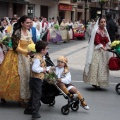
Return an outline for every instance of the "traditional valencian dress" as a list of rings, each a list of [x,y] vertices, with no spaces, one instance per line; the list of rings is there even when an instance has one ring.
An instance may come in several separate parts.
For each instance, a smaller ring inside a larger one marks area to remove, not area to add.
[[[104,87],[109,85],[109,80],[108,82],[109,77],[109,73],[108,64],[109,57],[108,52],[103,50],[104,49],[101,49],[99,48],[103,46],[106,47],[111,44],[110,43],[110,42],[107,31],[105,30],[104,32],[100,31],[102,30],[98,28],[97,33],[96,31],[95,37],[93,42],[94,42],[93,48],[93,52],[91,62],[92,63],[88,62],[89,63],[90,63],[89,67],[87,63],[85,66],[85,69],[83,75],[83,79],[85,83],[88,83],[94,85],[102,87],[100,86],[103,86]],[[90,58],[85,58],[88,59]]]
[[[22,100],[26,100],[29,99],[30,95],[29,86],[30,73],[30,69],[29,56],[26,54],[28,53],[27,46],[32,43],[33,43],[30,32],[28,31],[27,30],[28,34],[27,36],[24,36],[21,30],[17,30],[15,33],[13,41],[13,46],[15,46],[16,46],[14,50],[14,47],[13,48],[13,50],[9,50],[6,54],[2,64],[1,63],[0,70],[0,98],[3,98],[7,100],[20,101],[22,98]],[[21,36],[21,39],[19,40],[18,41],[18,36]]]
[[[68,42],[69,40],[69,34],[67,28],[67,23],[62,22],[60,25],[60,32],[62,39],[64,42]]]
[[[70,40],[73,40],[74,39],[73,32],[73,23],[71,22],[72,23],[68,23],[69,28],[69,32],[68,30]]]
[[[53,43],[56,43],[62,41],[62,36],[61,38],[59,26],[58,24],[54,24],[53,28],[52,26],[51,35],[51,39]],[[55,28],[56,25],[58,25],[58,28]]]

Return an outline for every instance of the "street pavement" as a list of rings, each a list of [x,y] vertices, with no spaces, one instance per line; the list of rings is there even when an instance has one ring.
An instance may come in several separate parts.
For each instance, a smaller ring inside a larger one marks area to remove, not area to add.
[[[88,38],[86,38],[87,40],[73,40],[68,43],[62,43],[62,42],[57,44],[49,43],[49,50],[50,56],[53,62],[56,64],[56,60],[58,56],[63,55],[67,57],[68,59],[68,65],[70,69],[70,71],[72,75],[72,82],[78,89],[82,94],[91,110],[87,111],[80,107],[78,111],[76,112],[70,110],[70,113],[67,115],[62,115],[61,111],[61,107],[65,105],[68,101],[62,96],[60,96],[56,97],[56,102],[54,106],[52,107],[48,105],[42,103],[41,107],[39,111],[42,117],[41,120],[90,120],[116,120],[120,119],[120,95],[116,94],[115,88],[116,84],[120,82],[120,71],[110,71],[110,84],[108,88],[103,88],[100,90],[95,90],[91,85],[83,83],[83,78],[82,80],[86,56],[87,48],[88,44]],[[17,102],[13,102],[9,101],[4,105],[3,106],[0,102],[0,120],[31,120],[31,116],[23,114],[24,108],[19,107]]]

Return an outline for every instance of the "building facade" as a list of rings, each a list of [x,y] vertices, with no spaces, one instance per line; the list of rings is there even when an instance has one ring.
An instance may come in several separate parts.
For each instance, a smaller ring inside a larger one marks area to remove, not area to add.
[[[20,16],[24,14],[26,14],[26,5],[29,3],[27,1],[23,0],[0,0],[0,18],[2,18],[6,16],[13,17],[13,14],[18,14],[18,16]]]
[[[59,0],[58,9],[58,15],[60,18],[61,19],[68,19],[74,21],[75,21],[76,17],[76,13],[77,3],[73,1],[75,0]]]
[[[0,0],[0,18],[2,18],[6,16],[11,17],[13,17],[13,14],[17,14],[19,16],[25,15],[29,15],[31,17],[37,16],[38,17],[42,16],[48,18],[48,19],[54,17],[56,18],[58,15],[58,0]]]
[[[101,14],[101,7],[99,3],[99,0],[0,0],[0,18],[2,18],[6,16],[13,17],[13,14],[17,14],[19,16],[25,15],[29,15],[31,17],[37,16],[38,17],[42,16],[48,18],[48,20],[53,17],[56,18],[57,18],[58,15],[60,18],[61,19],[69,19],[73,21],[73,22],[76,20],[84,20],[94,19]],[[105,5],[103,5],[103,9],[102,12],[104,16],[107,12],[109,12],[111,13],[113,18],[116,19],[120,18],[120,0],[106,0]]]
[[[103,9],[102,12],[104,17],[107,13],[110,13],[112,16],[112,18],[117,19],[120,17],[120,9],[119,5],[120,1],[118,0],[106,0],[105,4],[103,5]],[[100,15],[101,13],[101,5],[99,4],[99,0],[91,0],[90,9],[90,18],[94,19],[95,17]]]
[[[41,17],[46,17],[48,20],[53,17],[56,18],[57,18],[58,14],[58,0],[28,0],[29,3],[26,7],[28,15],[31,17],[37,16],[38,17],[43,16]]]

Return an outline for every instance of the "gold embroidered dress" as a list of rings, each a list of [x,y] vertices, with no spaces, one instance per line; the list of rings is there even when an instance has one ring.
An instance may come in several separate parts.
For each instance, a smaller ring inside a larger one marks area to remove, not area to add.
[[[26,32],[28,32],[28,36],[24,36],[22,32],[20,32],[21,34],[21,38],[18,43],[18,45],[16,51],[12,50],[9,50],[5,56],[4,60],[0,68],[0,98],[3,98],[7,100],[20,101],[22,99],[27,100],[25,99],[29,99],[30,93],[29,88],[30,70],[29,56],[27,55],[28,49],[27,51],[27,46],[32,43],[33,43],[32,38],[31,40],[31,35],[29,31]]]

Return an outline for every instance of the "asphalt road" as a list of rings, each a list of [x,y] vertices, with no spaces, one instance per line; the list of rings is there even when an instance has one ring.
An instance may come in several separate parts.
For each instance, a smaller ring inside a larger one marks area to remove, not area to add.
[[[68,63],[72,76],[72,81],[73,83],[78,89],[82,94],[90,108],[89,112],[80,107],[78,111],[76,112],[70,110],[70,113],[67,115],[62,115],[61,112],[61,107],[65,105],[68,101],[62,96],[60,96],[56,97],[56,102],[55,104],[52,108],[48,105],[42,103],[42,105],[39,111],[42,117],[39,119],[44,120],[103,120],[119,120],[120,118],[120,95],[116,94],[115,87],[118,82],[120,82],[120,71],[118,71],[110,72],[110,86],[107,88],[103,88],[100,90],[96,90],[90,85],[83,83],[82,78],[82,76],[84,68],[88,43],[87,40],[74,40],[67,43],[59,43],[58,45],[51,43],[49,43],[49,50],[50,56],[53,62],[56,64],[56,60],[59,55],[64,55],[68,57],[69,63]],[[24,108],[19,107],[18,103],[9,101],[4,105],[3,106],[0,102],[0,120],[31,120],[31,116],[23,114]]]

